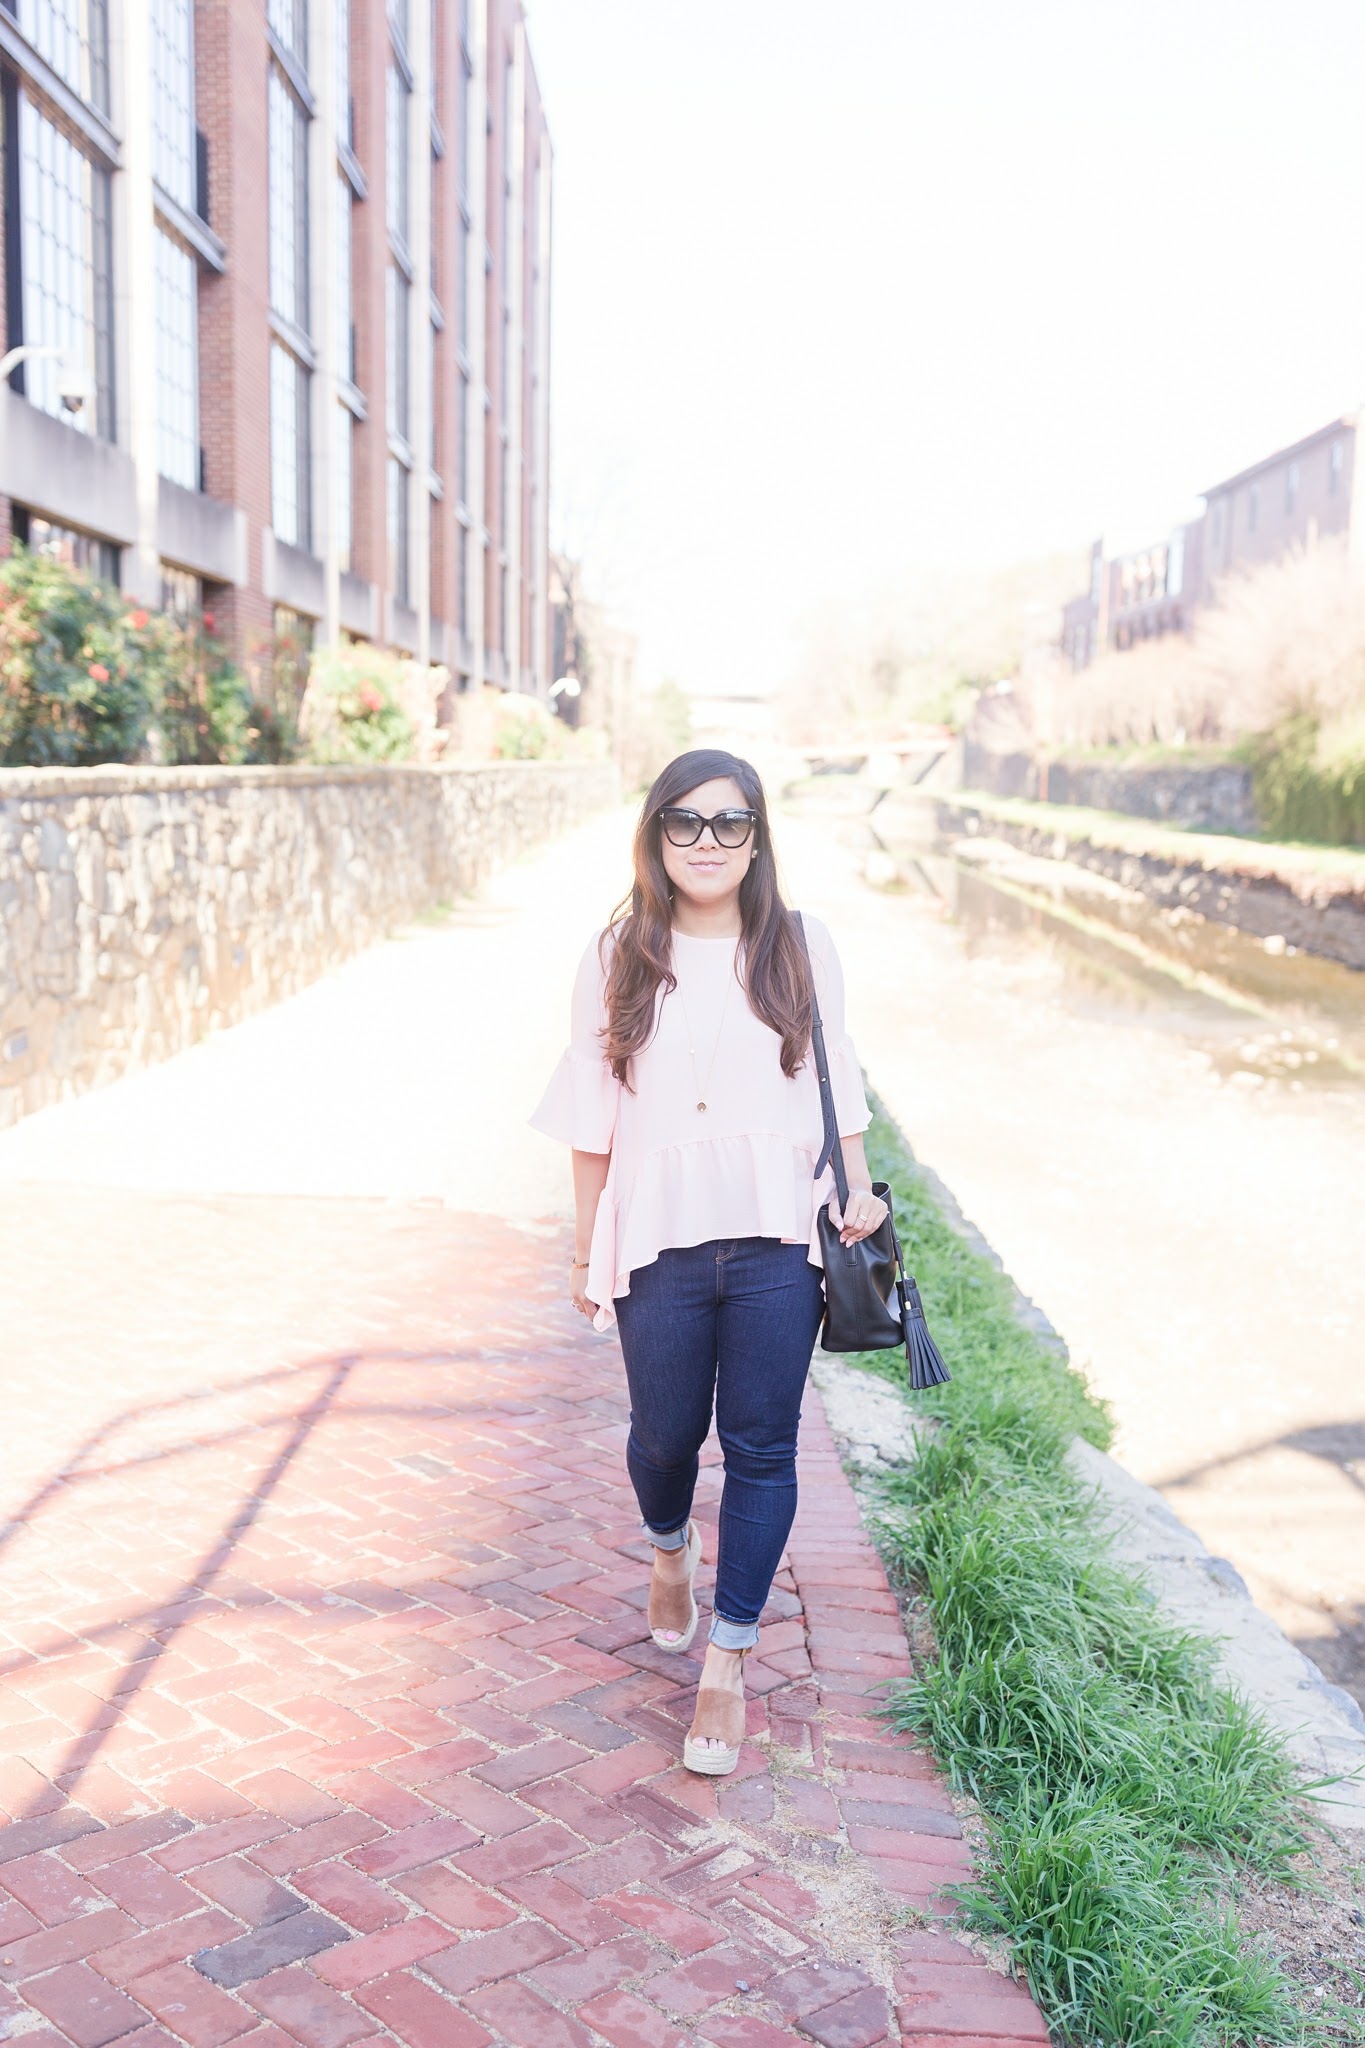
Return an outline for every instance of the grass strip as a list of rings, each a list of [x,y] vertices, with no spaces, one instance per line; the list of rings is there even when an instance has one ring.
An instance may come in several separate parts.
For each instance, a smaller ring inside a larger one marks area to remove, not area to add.
[[[956,1889],[969,1925],[1005,1935],[1056,2037],[1080,2043],[1176,2048],[1328,2038],[1322,2018],[1301,2012],[1291,1983],[1274,1959],[1245,1936],[1225,1903],[1240,1871],[1294,1883],[1291,1861],[1313,1838],[1297,1771],[1276,1732],[1218,1679],[1212,1645],[1169,1624],[1139,1580],[1112,1560],[1094,1493],[1066,1457],[1074,1435],[1106,1448],[1111,1419],[1062,1355],[1018,1320],[1008,1280],[952,1228],[880,1105],[867,1144],[874,1175],[888,1180],[930,1321],[955,1377],[948,1386],[915,1396],[916,1412],[936,1425],[920,1434],[916,1460],[886,1481],[876,1512],[878,1537],[893,1575],[922,1593],[932,1620],[938,1656],[888,1695],[894,1724],[928,1738],[955,1785],[981,1804],[990,1848],[976,1884]],[[904,1384],[903,1355],[878,1351],[850,1361]]]

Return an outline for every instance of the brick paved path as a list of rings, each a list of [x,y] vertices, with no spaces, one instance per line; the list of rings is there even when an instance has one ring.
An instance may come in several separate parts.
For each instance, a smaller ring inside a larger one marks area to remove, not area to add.
[[[0,1726],[0,2039],[48,2043],[333,2048],[351,2042],[658,2048],[686,2040],[744,2048],[800,2039],[845,2048],[910,2038],[926,2047],[1045,2039],[1031,1999],[944,1933],[936,1888],[969,1868],[951,1804],[925,1757],[873,1717],[876,1683],[907,1668],[894,1602],[863,1534],[812,1388],[802,1429],[802,1513],[749,1672],[751,1736],[735,1779],[700,1781],[678,1767],[700,1659],[657,1654],[644,1627],[646,1557],[621,1463],[627,1414],[616,1344],[586,1329],[562,1302],[563,1224],[527,1223],[420,1201],[114,1190],[38,1181],[0,1185],[6,1457],[0,1540]],[[713,1532],[720,1475],[705,1470],[699,1516]]]

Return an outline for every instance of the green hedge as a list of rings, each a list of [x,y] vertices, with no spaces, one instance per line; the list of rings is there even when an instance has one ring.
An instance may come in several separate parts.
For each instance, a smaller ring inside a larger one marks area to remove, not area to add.
[[[1284,840],[1305,840],[1334,845],[1365,845],[1365,746],[1333,743],[1315,716],[1305,714],[1291,719],[1249,744],[1257,812],[1267,836]]]

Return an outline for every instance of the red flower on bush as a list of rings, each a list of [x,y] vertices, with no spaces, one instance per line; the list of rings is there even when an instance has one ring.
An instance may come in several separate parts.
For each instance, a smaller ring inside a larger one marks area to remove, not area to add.
[[[384,709],[384,700],[382,694],[374,684],[366,682],[361,685],[359,691],[360,702],[365,710],[373,715]]]
[[[99,663],[92,663],[87,670],[90,677],[98,682],[106,682],[110,680],[110,672],[107,667]]]
[[[138,609],[129,614],[128,623],[136,630],[144,629],[148,622],[148,613],[144,610]]]
[[[215,629],[215,616],[213,612],[205,610],[202,615],[202,623],[205,630],[212,633]]]

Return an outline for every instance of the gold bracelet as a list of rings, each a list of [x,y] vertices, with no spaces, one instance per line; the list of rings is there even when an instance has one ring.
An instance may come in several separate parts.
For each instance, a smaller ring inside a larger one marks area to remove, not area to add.
[[[569,1270],[586,1269],[591,1262],[587,1260],[580,1261],[576,1260],[570,1262]]]

